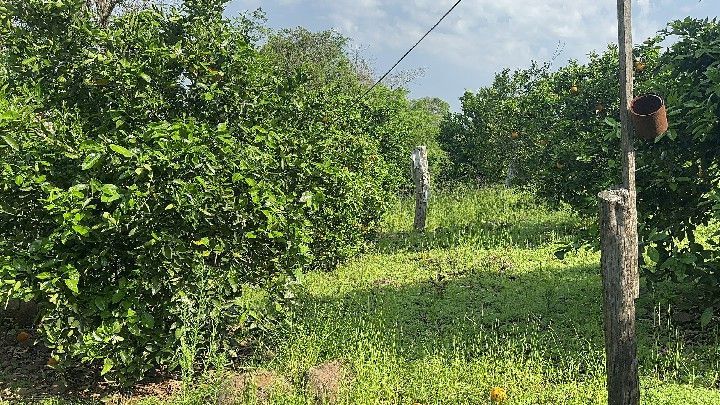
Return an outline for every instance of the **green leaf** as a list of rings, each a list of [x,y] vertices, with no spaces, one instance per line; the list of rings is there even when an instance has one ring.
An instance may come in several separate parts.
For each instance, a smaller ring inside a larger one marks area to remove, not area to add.
[[[75,294],[79,294],[78,285],[79,280],[74,278],[70,279],[65,279],[64,281],[67,287]]]
[[[104,375],[111,371],[114,366],[114,361],[108,358],[105,358],[103,363],[103,367],[101,371],[101,375]]]
[[[140,321],[143,326],[147,328],[153,328],[155,323],[155,321],[152,315],[146,312],[143,312],[140,316]]]
[[[120,290],[113,294],[113,296],[111,297],[111,301],[114,305],[115,304],[121,301],[125,296],[126,295],[124,290]]]
[[[193,242],[195,245],[202,246],[208,246],[209,244],[209,240],[206,236],[201,239]]]
[[[115,201],[121,198],[121,196],[117,190],[117,186],[110,184],[104,184],[101,189],[103,194],[101,197],[101,202],[110,203]]]
[[[651,246],[646,250],[650,259],[651,260],[655,263],[658,263],[660,260],[660,256],[658,251],[655,247]]]
[[[111,150],[127,158],[131,158],[135,155],[129,150],[119,145],[114,144],[110,144],[109,146]]]
[[[89,228],[86,227],[79,224],[76,224],[72,226],[72,229],[79,234],[83,236],[86,236],[89,232]]]
[[[152,81],[151,77],[145,73],[142,73],[142,71],[139,75],[142,79],[149,83]]]
[[[313,197],[313,193],[309,191],[307,191],[303,193],[299,200],[301,203],[305,203],[308,206],[312,205]]]
[[[19,145],[15,142],[14,138],[13,140],[10,136],[4,135],[6,136],[2,136],[2,138],[10,147],[16,151],[19,151]]]
[[[87,170],[91,169],[98,163],[102,156],[101,154],[89,154],[85,159],[81,167],[82,170]]]
[[[618,128],[620,125],[620,123],[616,120],[612,118],[608,117],[607,116],[604,120],[604,123],[608,126],[614,128]]]
[[[705,309],[700,318],[701,327],[704,328],[708,326],[711,321],[714,314],[713,308],[711,307]]]
[[[96,296],[93,301],[96,307],[102,311],[104,311],[107,307],[107,301],[105,297],[100,296]]]

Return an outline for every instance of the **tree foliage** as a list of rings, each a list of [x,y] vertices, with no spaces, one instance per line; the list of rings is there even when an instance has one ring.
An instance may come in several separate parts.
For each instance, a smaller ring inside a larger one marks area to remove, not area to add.
[[[271,32],[262,48],[263,53],[269,56],[278,73],[285,76],[292,76],[298,73],[299,66],[304,77],[303,85],[305,90],[321,94],[356,94],[349,101],[349,107],[360,107],[363,123],[359,124],[378,141],[380,156],[389,167],[388,187],[393,190],[407,191],[412,188],[409,175],[409,154],[416,146],[425,145],[429,147],[429,155],[432,175],[440,178],[447,158],[437,141],[441,119],[449,112],[449,104],[438,98],[408,99],[408,91],[401,85],[380,86],[360,101],[360,97],[374,81],[369,62],[356,53],[348,50],[350,40],[334,31],[311,32],[303,27]],[[412,72],[399,72],[404,78],[390,77],[390,82],[405,84],[417,76]],[[327,121],[331,123],[338,118],[326,117]]]
[[[360,103],[356,98],[365,85],[341,49],[342,38],[322,37],[334,45],[315,59],[297,53],[296,45],[277,37],[262,47],[257,44],[257,25],[247,18],[231,21],[222,17],[225,0],[187,0],[177,8],[132,8],[103,22],[94,17],[84,0],[1,0],[0,35],[3,39],[0,98],[0,284],[0,298],[36,299],[41,308],[39,327],[61,367],[78,362],[103,364],[102,373],[130,380],[157,366],[176,367],[180,347],[190,329],[205,351],[218,335],[230,354],[250,332],[270,326],[281,318],[296,273],[310,269],[329,268],[360,249],[367,237],[373,234],[390,194],[400,189],[407,173],[412,112],[404,91],[381,87]],[[322,63],[338,67],[333,75],[317,68]],[[300,41],[310,34],[299,31]]]
[[[549,200],[568,203],[578,210],[595,216],[598,192],[620,183],[618,54],[616,47],[612,46],[601,54],[591,53],[587,64],[574,61],[554,71],[550,65],[533,64],[530,68],[499,73],[490,87],[462,96],[462,113],[450,115],[443,123],[439,138],[452,163],[449,172],[456,178],[480,178],[492,182],[500,181],[513,160],[516,174],[515,184],[532,189]],[[718,235],[713,235],[705,245],[696,242],[695,231],[699,225],[707,225],[717,210],[719,121],[720,113],[720,56],[719,49],[720,28],[716,21],[687,19],[671,23],[668,29],[635,48],[636,93],[641,94],[650,92],[659,94],[666,99],[671,127],[667,134],[653,141],[637,140],[637,175],[641,236],[647,253],[645,267],[648,280],[670,278],[695,284],[706,305],[717,306],[720,281],[716,263]],[[665,51],[660,44],[666,40],[673,44]]]

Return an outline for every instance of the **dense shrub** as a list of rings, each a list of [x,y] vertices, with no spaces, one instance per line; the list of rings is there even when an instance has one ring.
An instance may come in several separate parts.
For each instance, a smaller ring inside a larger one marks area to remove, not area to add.
[[[409,192],[413,186],[409,173],[409,155],[416,146],[427,145],[432,176],[441,179],[447,157],[436,140],[441,119],[449,112],[449,103],[437,98],[424,98],[416,100],[407,100],[408,90],[402,87],[389,88],[382,85],[359,101],[359,96],[365,93],[366,87],[374,83],[368,62],[356,53],[351,55],[347,50],[350,40],[334,31],[325,31],[314,33],[301,27],[271,33],[261,51],[268,55],[280,75],[290,76],[296,74],[298,67],[302,67],[302,73],[306,78],[302,84],[303,90],[320,94],[355,94],[344,108],[359,107],[361,114],[355,125],[371,135],[378,142],[379,156],[388,167],[388,172],[386,188],[401,192]],[[343,116],[344,112],[340,111],[335,118],[324,118],[330,122]]]
[[[452,162],[450,170],[457,177],[480,177],[492,182],[501,181],[512,165],[515,176],[513,184],[530,188],[549,200],[565,202],[590,215],[595,215],[597,208],[596,195],[599,191],[620,183],[618,58],[617,48],[613,46],[601,54],[590,54],[588,63],[572,62],[554,71],[547,65],[534,65],[529,69],[501,72],[491,86],[474,93],[466,93],[462,99],[463,111],[448,118],[444,123],[439,137]],[[647,251],[646,274],[650,280],[670,277],[697,285],[706,306],[718,305],[718,275],[715,264],[715,247],[710,250],[694,242],[697,225],[707,224],[715,210],[718,173],[718,125],[720,114],[720,96],[718,92],[720,56],[717,40],[720,30],[716,21],[688,20],[673,23],[656,37],[635,48],[636,94],[655,92],[667,99],[671,126],[669,133],[654,141],[637,140],[637,176],[641,237]],[[666,40],[672,44],[665,52],[660,44]],[[719,236],[712,235],[710,242],[714,245]]]
[[[693,298],[706,303],[701,320],[706,325],[720,308],[720,233],[714,230],[697,241],[696,232],[697,227],[719,219],[720,138],[720,24],[715,21],[689,19],[672,23],[663,35],[675,41],[661,57],[658,64],[657,86],[667,98],[672,129],[665,138],[648,147],[640,171],[647,197],[643,198],[646,221],[648,272],[651,280],[666,278],[685,283],[692,283],[694,287]]]
[[[148,366],[175,361],[176,337],[184,326],[178,321],[186,299],[207,295],[214,303],[208,320],[225,333],[238,325],[249,303],[243,301],[242,288],[263,286],[281,271],[302,268],[310,259],[306,245],[310,238],[306,209],[273,173],[279,169],[269,131],[254,130],[258,146],[249,145],[223,127],[212,127],[189,120],[182,122],[150,124],[143,132],[127,134],[121,146],[118,140],[103,142],[67,125],[61,117],[52,117],[44,123],[28,116],[11,112],[3,121],[3,134],[11,148],[6,147],[2,173],[3,237],[7,245],[3,252],[3,279],[15,283],[8,286],[25,297],[39,299],[45,307],[40,327],[59,357],[104,358],[107,365],[120,364],[124,373],[140,376]],[[22,124],[26,131],[16,131]]]
[[[357,77],[345,83],[342,92],[308,84],[310,77],[301,65],[292,74],[276,72],[277,64],[253,42],[256,28],[248,18],[230,22],[222,17],[224,0],[185,1],[177,10],[152,8],[120,14],[101,27],[89,17],[84,0],[0,0],[4,92],[0,98],[0,296],[37,300],[41,307],[39,328],[61,365],[102,362],[104,371],[124,379],[138,378],[151,367],[177,365],[179,348],[190,332],[206,351],[218,334],[230,352],[254,329],[270,325],[282,314],[295,271],[329,267],[360,249],[365,238],[372,234],[398,178],[389,174],[391,155],[383,151],[385,138],[400,124],[392,112],[403,108],[405,93],[381,89],[361,104],[354,102],[364,83]]]

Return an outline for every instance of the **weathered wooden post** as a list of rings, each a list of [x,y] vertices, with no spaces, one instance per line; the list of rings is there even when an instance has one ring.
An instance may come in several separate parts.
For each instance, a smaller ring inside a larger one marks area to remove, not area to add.
[[[515,155],[511,160],[509,164],[505,181],[505,187],[509,189],[512,185],[512,181],[514,180],[516,173],[515,167],[516,165],[517,158]]]
[[[411,160],[411,165],[412,175],[415,185],[415,191],[416,205],[414,223],[415,230],[422,231],[426,228],[426,221],[430,191],[430,183],[429,168],[427,154],[427,148],[424,146],[419,146],[412,151]]]
[[[639,296],[638,243],[636,199],[634,138],[629,114],[630,104],[633,94],[633,50],[631,28],[631,0],[617,0],[620,73],[619,76],[621,100],[620,111],[623,188],[599,193],[600,211],[601,262],[603,284],[603,303],[605,338],[608,405],[631,405],[639,404],[640,392],[639,385],[636,334],[636,320],[635,301]]]
[[[600,195],[601,260],[603,283],[603,308],[604,314],[608,405],[627,405],[639,403],[639,391],[638,364],[636,354],[635,319],[635,305],[637,281],[634,274],[634,266],[636,269],[636,255],[632,254],[634,224],[628,216],[630,209],[630,193],[625,189],[603,191]]]

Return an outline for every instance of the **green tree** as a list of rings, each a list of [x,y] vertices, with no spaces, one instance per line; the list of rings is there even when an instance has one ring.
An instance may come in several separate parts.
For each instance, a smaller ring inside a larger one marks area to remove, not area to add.
[[[619,96],[617,80],[617,47],[611,46],[601,54],[591,53],[586,64],[573,61],[555,71],[541,65],[512,72],[505,71],[497,75],[492,85],[462,97],[462,113],[449,116],[443,123],[439,138],[451,159],[450,173],[456,178],[481,177],[493,182],[500,182],[510,162],[516,161],[516,185],[529,188],[551,201],[563,202],[590,215],[597,214],[596,193],[620,182],[619,130]],[[652,92],[662,95],[667,101],[671,127],[667,134],[653,141],[638,140],[637,185],[642,240],[648,253],[645,274],[649,281],[670,278],[696,286],[695,298],[702,298],[703,306],[718,306],[717,243],[718,235],[712,235],[705,245],[697,243],[695,233],[698,226],[708,224],[715,215],[718,173],[717,146],[720,95],[717,91],[719,55],[716,41],[720,32],[716,21],[687,19],[671,23],[668,29],[635,48],[636,94]],[[664,53],[660,43],[669,39],[672,44]]]
[[[102,365],[102,373],[132,381],[153,367],[176,367],[180,357],[178,352],[190,328],[200,344],[198,350],[205,353],[218,336],[230,355],[238,347],[236,343],[279,321],[291,296],[288,292],[297,272],[330,267],[358,250],[375,230],[394,185],[381,146],[397,121],[391,112],[406,106],[403,92],[379,92],[357,105],[354,92],[328,92],[312,86],[312,67],[300,66],[294,76],[278,70],[279,63],[253,42],[259,27],[249,18],[231,21],[222,18],[223,0],[187,0],[177,8],[152,7],[112,14],[106,24],[94,18],[84,0],[0,0],[0,34],[3,40],[3,92],[0,96],[0,281],[0,298],[34,299],[40,304],[40,330],[61,367],[78,362]]]
[[[446,160],[445,155],[436,140],[440,120],[449,110],[449,105],[440,99],[432,98],[408,101],[408,90],[400,86],[387,86],[380,84],[361,101],[361,97],[372,83],[372,73],[366,60],[348,50],[349,39],[333,31],[310,32],[304,28],[286,29],[271,34],[261,51],[270,57],[278,72],[287,77],[303,76],[304,90],[322,98],[332,93],[346,99],[345,109],[328,112],[324,119],[329,125],[338,124],[345,121],[344,116],[357,107],[361,113],[357,122],[374,139],[379,150],[379,157],[388,167],[387,175],[382,178],[387,189],[405,192],[413,187],[409,172],[409,154],[418,145],[425,144],[430,147],[430,156],[433,173],[439,174]],[[405,73],[405,81],[415,77],[415,72]]]

